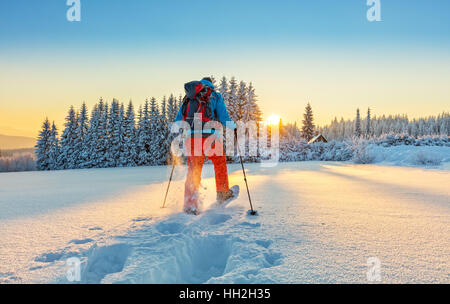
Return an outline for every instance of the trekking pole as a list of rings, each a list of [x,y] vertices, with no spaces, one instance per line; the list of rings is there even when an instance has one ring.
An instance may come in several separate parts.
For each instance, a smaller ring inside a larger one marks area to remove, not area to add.
[[[257,215],[257,213],[253,208],[253,207],[249,190],[248,184],[244,167],[242,157],[240,151],[237,135],[237,131],[235,128],[235,136],[237,147],[238,152],[242,169],[244,177],[245,185],[246,183],[246,188],[250,205],[251,209],[250,211],[250,215]]]
[[[168,184],[166,191],[164,200],[163,205],[161,208],[165,208],[165,205],[169,189],[171,181],[172,181],[173,174],[175,166],[175,162],[173,160],[173,163],[170,176]]]

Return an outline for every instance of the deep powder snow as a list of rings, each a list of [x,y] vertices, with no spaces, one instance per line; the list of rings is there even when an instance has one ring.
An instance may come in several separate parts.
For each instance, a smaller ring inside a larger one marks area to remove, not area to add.
[[[7,283],[53,282],[66,283],[67,259],[75,256],[82,261],[81,282],[88,283],[314,283],[367,282],[367,258],[376,257],[381,263],[382,282],[434,282],[449,283],[450,263],[450,196],[448,184],[450,177],[449,170],[398,167],[378,165],[356,165],[332,162],[281,163],[274,168],[261,168],[259,164],[247,164],[250,189],[259,217],[247,216],[248,202],[245,191],[241,191],[240,197],[225,208],[209,208],[215,197],[213,167],[206,165],[202,183],[203,213],[196,217],[181,213],[185,168],[179,167],[169,193],[168,208],[160,209],[169,168],[153,167],[10,173],[0,175],[0,282]],[[230,165],[230,183],[245,189],[239,165]]]

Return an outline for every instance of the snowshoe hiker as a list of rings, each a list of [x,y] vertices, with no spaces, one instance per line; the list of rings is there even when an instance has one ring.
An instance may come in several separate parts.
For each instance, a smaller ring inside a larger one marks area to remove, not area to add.
[[[193,81],[185,84],[186,95],[184,98],[183,103],[174,121],[187,121],[191,126],[190,133],[185,143],[187,154],[187,160],[188,170],[185,184],[184,205],[183,209],[186,213],[195,214],[199,213],[198,205],[199,199],[198,191],[201,180],[201,174],[205,156],[211,160],[214,166],[217,197],[218,203],[222,203],[228,200],[234,196],[234,192],[230,190],[227,170],[226,157],[224,151],[222,134],[213,128],[204,127],[207,122],[217,121],[224,127],[229,127],[236,131],[236,125],[229,117],[222,95],[214,90],[211,78],[206,77],[199,81]],[[196,130],[194,126],[195,118],[201,118],[201,130]],[[207,141],[207,149],[204,148]]]

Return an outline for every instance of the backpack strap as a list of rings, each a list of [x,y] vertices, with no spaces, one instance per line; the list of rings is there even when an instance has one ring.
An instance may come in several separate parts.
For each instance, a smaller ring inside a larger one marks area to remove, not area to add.
[[[190,82],[189,82],[184,85],[185,91],[187,98],[192,99],[193,99],[206,87],[199,81],[192,81]]]
[[[186,120],[189,109],[189,98],[188,100],[187,96],[184,96],[182,105],[181,110],[182,116],[183,114],[183,119],[181,120],[185,121]]]

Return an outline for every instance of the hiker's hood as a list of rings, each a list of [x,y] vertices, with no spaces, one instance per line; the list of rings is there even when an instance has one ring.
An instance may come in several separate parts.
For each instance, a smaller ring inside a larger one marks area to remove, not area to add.
[[[207,80],[201,80],[200,82],[204,85],[209,87],[213,89],[215,89],[214,85],[209,81]]]

